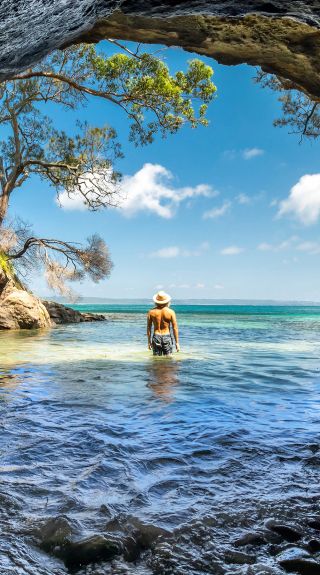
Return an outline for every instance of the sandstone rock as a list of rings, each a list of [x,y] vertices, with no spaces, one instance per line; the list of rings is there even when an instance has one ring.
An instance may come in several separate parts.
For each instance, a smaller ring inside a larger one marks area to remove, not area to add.
[[[34,295],[26,290],[15,276],[0,269],[0,330],[30,329],[45,328],[51,327],[56,324],[88,322],[95,321],[103,321],[106,319],[104,315],[87,313],[83,314],[60,304],[53,302],[42,301]]]
[[[106,317],[101,314],[86,313],[82,313],[69,307],[63,305],[56,302],[43,300],[42,302],[49,314],[52,321],[56,324],[80,323],[82,322],[105,321]]]
[[[38,298],[25,290],[18,287],[12,279],[8,280],[0,295],[0,329],[23,329],[44,328],[51,327],[52,323],[45,307]]]
[[[92,42],[108,37],[180,46],[187,50],[211,56],[223,64],[247,63],[262,66],[265,70],[282,76],[296,83],[300,88],[316,98],[320,98],[320,13],[318,0],[268,0],[221,0],[217,1],[165,0],[75,0],[71,2],[56,0],[46,4],[41,0],[8,0],[0,5],[0,33],[2,39],[0,53],[0,79],[9,78],[15,71],[23,69],[34,63],[54,49],[80,41]]]

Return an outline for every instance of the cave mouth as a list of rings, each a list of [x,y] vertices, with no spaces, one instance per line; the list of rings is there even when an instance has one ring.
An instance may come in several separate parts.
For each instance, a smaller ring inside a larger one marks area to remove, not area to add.
[[[148,2],[110,1],[103,3],[94,0],[84,3],[80,1],[71,7],[61,0],[55,1],[53,10],[45,9],[41,0],[33,0],[31,8],[19,0],[15,2],[9,1],[1,14],[1,24],[3,39],[0,55],[0,79],[5,79],[33,64],[54,49],[79,42],[94,42],[106,38],[179,46],[191,52],[209,56],[226,65],[247,63],[284,78],[316,101],[320,98],[320,50],[319,11],[317,2],[281,1],[245,1],[224,0],[214,5],[204,0],[194,3],[185,1],[173,2]]]

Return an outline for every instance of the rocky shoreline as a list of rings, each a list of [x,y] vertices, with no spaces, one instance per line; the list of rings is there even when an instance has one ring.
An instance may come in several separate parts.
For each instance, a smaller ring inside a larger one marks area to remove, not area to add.
[[[77,323],[88,322],[101,321],[105,321],[106,319],[105,315],[85,312],[80,312],[62,304],[58,303],[54,301],[42,300],[42,303],[46,309],[49,314],[51,320],[55,325],[59,324]]]
[[[82,313],[64,305],[52,301],[42,300],[31,293],[22,285],[16,277],[8,272],[0,269],[0,330],[11,330],[28,329],[49,328],[57,325],[75,323],[99,321],[105,321],[106,317],[102,314]]]
[[[156,570],[152,572],[169,573],[169,566],[161,551],[166,545],[173,546],[179,538],[180,530],[171,533],[154,525],[145,525],[137,519],[131,518],[122,522],[114,519],[107,523],[105,531],[81,538],[77,537],[77,530],[67,516],[58,516],[47,519],[38,531],[35,544],[48,554],[63,561],[67,569],[79,570],[83,573],[90,573],[86,567],[94,564],[96,568],[95,573],[104,573],[110,561],[117,559],[127,565],[142,562],[153,568],[160,567],[161,571]],[[234,573],[250,575],[279,575],[283,573],[293,573],[303,575],[320,575],[319,555],[320,547],[319,535],[320,529],[319,515],[312,515],[300,523],[269,519],[256,530],[245,530],[239,538],[231,542],[223,549],[216,549],[211,565],[210,573],[229,574],[234,567]],[[156,555],[160,559],[161,567],[157,564]]]

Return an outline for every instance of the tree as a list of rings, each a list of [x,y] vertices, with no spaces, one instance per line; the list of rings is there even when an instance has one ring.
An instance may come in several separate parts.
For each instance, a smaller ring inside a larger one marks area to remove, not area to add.
[[[206,115],[207,105],[214,97],[216,88],[212,81],[213,70],[198,59],[189,61],[187,72],[179,71],[171,76],[168,66],[159,56],[137,50],[133,51],[117,42],[109,40],[120,52],[107,56],[92,45],[82,45],[55,52],[37,66],[17,75],[10,81],[0,85],[0,123],[8,135],[0,144],[0,250],[5,258],[29,270],[31,263],[44,265],[52,286],[64,285],[64,279],[73,280],[88,274],[96,281],[110,274],[111,264],[107,249],[101,238],[93,236],[86,248],[62,240],[27,237],[25,224],[6,225],[6,220],[12,193],[35,174],[54,188],[58,199],[61,193],[66,191],[69,196],[80,195],[90,210],[119,205],[120,174],[115,170],[115,163],[122,154],[115,129],[109,125],[91,126],[84,122],[77,122],[78,133],[71,135],[56,128],[52,117],[45,114],[47,104],[52,103],[70,110],[76,110],[91,103],[96,98],[104,99],[124,112],[129,120],[129,139],[137,145],[144,145],[152,142],[157,133],[164,137],[177,131],[185,124],[195,127],[207,124]],[[11,250],[4,241],[11,236]]]
[[[300,135],[300,143],[304,138],[313,139],[319,138],[320,133],[320,102],[313,100],[303,93],[293,84],[285,79],[271,75],[259,70],[255,80],[264,87],[280,93],[279,100],[281,102],[283,115],[274,121],[275,127],[289,127],[291,133]]]

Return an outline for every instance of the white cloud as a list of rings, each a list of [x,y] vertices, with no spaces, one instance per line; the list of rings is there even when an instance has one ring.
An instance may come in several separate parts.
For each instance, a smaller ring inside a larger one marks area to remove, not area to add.
[[[163,218],[169,219],[173,217],[179,205],[186,200],[191,200],[197,197],[204,197],[211,198],[220,194],[209,185],[205,184],[201,184],[194,186],[176,187],[171,183],[173,179],[172,173],[162,166],[158,164],[147,163],[132,176],[126,175],[122,179],[120,191],[120,200],[118,208],[125,216],[129,217],[134,215],[141,211],[153,213]],[[58,202],[64,209],[71,210],[87,210],[82,194],[75,192],[69,197],[66,191],[61,194]],[[84,182],[83,185],[88,196],[91,200],[97,194],[94,184],[94,180],[98,180],[104,176],[88,174],[84,174],[83,178]],[[112,192],[116,191],[114,184],[108,184]]]
[[[154,258],[164,258],[170,259],[168,258],[185,257],[197,257],[201,255],[205,251],[209,250],[209,242],[203,242],[197,249],[191,250],[181,248],[178,246],[170,246],[159,249],[149,254],[149,257]]]
[[[279,203],[278,217],[280,217],[288,214],[293,216],[305,225],[310,225],[315,223],[320,217],[320,174],[307,175],[301,177],[298,183],[291,188],[288,198]]]
[[[175,258],[181,255],[181,249],[177,246],[169,246],[171,247],[162,248],[150,254],[150,257],[159,258]]]
[[[69,210],[84,211],[88,209],[84,202],[84,201],[83,197],[79,194],[74,194],[70,196],[69,197],[68,193],[65,191],[60,194],[58,198],[56,198],[56,203],[61,207],[66,210]]]
[[[263,242],[258,245],[257,249],[261,251],[272,251],[274,249],[273,245],[270,244],[265,242]]]
[[[200,289],[201,289],[205,288],[205,284],[201,283],[197,283],[195,286],[195,288]]]
[[[122,189],[125,197],[120,206],[121,211],[127,216],[131,216],[141,211],[153,213],[161,217],[168,219],[173,217],[179,204],[188,199],[199,197],[214,197],[219,194],[210,186],[206,184],[200,184],[194,187],[186,187],[176,188],[169,183],[173,178],[171,172],[161,165],[157,164],[146,163],[141,169],[132,176],[124,176],[122,183]]]
[[[264,242],[258,245],[257,249],[261,251],[266,251],[279,252],[291,249],[292,250],[302,252],[313,255],[320,254],[320,242],[316,241],[303,241],[297,236],[292,236],[278,244],[272,244]],[[297,261],[297,258],[293,258],[293,261]],[[282,261],[288,261],[287,259]]]
[[[265,242],[260,243],[257,247],[258,250],[263,251],[270,251],[277,252],[287,250],[291,248],[294,248],[296,244],[299,240],[299,236],[292,236],[287,239],[277,244],[272,244]]]
[[[244,193],[241,193],[236,196],[236,200],[239,204],[244,205],[249,204],[251,203],[251,199],[248,195]]]
[[[203,217],[205,219],[214,219],[222,216],[229,210],[231,206],[231,202],[229,201],[225,201],[220,207],[214,208],[208,211],[204,212]]]
[[[214,287],[214,289],[219,290],[224,289],[224,286],[220,284],[216,284],[212,287]]]
[[[249,160],[262,155],[266,152],[262,149],[257,147],[253,147],[251,148],[247,148],[243,150],[230,149],[223,152],[223,158],[227,160],[234,160],[238,158],[241,158],[245,160]]]
[[[310,241],[306,241],[297,245],[297,250],[300,251],[310,254],[315,255],[320,253],[320,243],[318,242]]]
[[[243,248],[236,246],[232,245],[234,246],[229,246],[223,249],[222,249],[220,253],[223,255],[237,255],[243,252],[244,250]]]
[[[252,148],[248,148],[244,150],[243,149],[242,155],[243,159],[248,160],[250,160],[256,157],[260,156],[264,154],[264,150],[260,148],[254,147]]]

